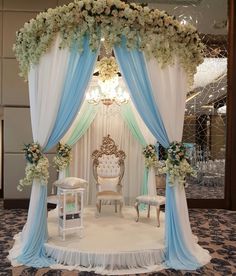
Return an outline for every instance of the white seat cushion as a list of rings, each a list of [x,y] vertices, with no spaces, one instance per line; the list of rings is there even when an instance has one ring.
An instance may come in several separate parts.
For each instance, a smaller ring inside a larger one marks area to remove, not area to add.
[[[61,188],[68,189],[85,188],[87,187],[87,181],[83,179],[75,177],[68,177],[61,179],[54,182],[53,185],[54,185]]]
[[[57,206],[58,202],[58,196],[56,195],[50,195],[52,196],[48,196],[47,199],[47,203],[54,204],[56,204]]]
[[[163,196],[154,196],[142,195],[137,197],[136,198],[136,202],[141,203],[150,204],[148,205],[156,206],[165,204],[165,197]]]
[[[119,182],[119,176],[115,177],[102,177],[98,176],[98,184],[100,184],[99,190],[100,192],[103,191],[107,190],[110,191],[110,190],[113,191],[117,191],[117,185]]]
[[[124,199],[123,198],[121,194],[117,192],[111,191],[101,191],[103,192],[98,192],[97,195],[97,200],[116,200],[120,201]]]

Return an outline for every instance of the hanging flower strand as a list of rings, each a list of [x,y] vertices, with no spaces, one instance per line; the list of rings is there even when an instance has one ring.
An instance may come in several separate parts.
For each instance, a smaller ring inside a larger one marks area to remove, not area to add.
[[[25,156],[27,163],[25,170],[25,177],[19,181],[17,188],[21,192],[25,186],[33,185],[32,184],[34,179],[38,180],[42,184],[46,185],[48,181],[49,175],[48,169],[49,165],[48,159],[46,157],[42,152],[41,146],[37,143],[31,143],[33,144],[28,144],[24,146],[23,151],[25,154]]]
[[[183,143],[179,142],[172,142],[169,147],[168,150],[168,156],[166,161],[165,162],[165,166],[160,169],[159,170],[160,173],[164,173],[169,174],[169,182],[171,186],[175,185],[177,179],[178,183],[185,185],[186,181],[185,179],[187,175],[196,176],[196,172],[191,166],[188,162],[187,159],[186,149]]]
[[[58,143],[56,156],[53,158],[54,166],[56,167],[57,171],[62,171],[68,167],[72,159],[72,148],[67,144]]]
[[[105,81],[110,80],[116,76],[118,75],[119,70],[118,66],[114,57],[110,56],[111,57],[104,57],[100,60],[97,62],[97,66],[96,66],[98,70],[99,74],[99,79],[104,82]]]
[[[155,145],[150,144],[148,145],[143,149],[143,153],[145,160],[145,166],[148,168],[153,167],[151,166],[156,167],[158,162],[157,155],[157,151]]]

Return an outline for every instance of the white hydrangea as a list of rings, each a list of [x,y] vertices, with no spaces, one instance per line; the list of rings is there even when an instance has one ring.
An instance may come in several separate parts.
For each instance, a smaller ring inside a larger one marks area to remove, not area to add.
[[[27,23],[17,32],[16,43],[13,48],[20,65],[21,75],[27,77],[30,66],[39,62],[40,57],[49,49],[57,33],[61,34],[62,40],[61,47],[69,47],[75,38],[79,41],[78,46],[79,51],[83,50],[81,44],[85,33],[90,33],[90,46],[92,50],[98,49],[101,36],[105,39],[104,45],[109,53],[115,44],[120,43],[122,35],[126,35],[127,39],[127,47],[131,49],[139,47],[149,57],[154,57],[164,66],[173,62],[176,54],[181,64],[188,74],[190,84],[193,80],[193,76],[196,71],[196,67],[203,62],[203,51],[204,47],[200,40],[195,28],[190,25],[182,25],[171,16],[167,15],[164,11],[154,10],[135,4],[129,4],[125,3],[120,0],[75,0],[74,2],[54,9],[50,9],[37,15],[36,19],[32,19]]]

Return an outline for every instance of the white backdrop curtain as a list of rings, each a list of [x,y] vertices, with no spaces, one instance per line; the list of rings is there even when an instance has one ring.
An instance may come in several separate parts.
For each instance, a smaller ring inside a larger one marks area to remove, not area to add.
[[[133,205],[135,201],[135,197],[140,194],[140,191],[143,179],[143,171],[144,161],[142,153],[142,147],[135,139],[121,116],[119,107],[115,105],[108,107],[101,105],[96,117],[88,130],[82,138],[77,142],[73,148],[73,154],[72,163],[70,167],[70,175],[86,179],[89,183],[87,201],[90,204],[95,204],[96,200],[96,183],[93,176],[92,169],[92,161],[91,154],[95,149],[99,149],[102,142],[102,138],[108,134],[110,134],[112,138],[121,150],[122,150],[126,153],[125,166],[125,173],[122,181],[123,187],[123,192],[126,204]]]
[[[150,144],[155,145],[157,141],[156,140],[156,139],[152,134],[143,121],[136,109],[133,103],[131,103],[132,109],[134,115],[139,128],[147,144]],[[155,170],[153,166],[149,167],[147,184],[148,190],[148,195],[153,196],[154,196],[157,194],[156,187],[156,183],[155,174],[156,174]]]

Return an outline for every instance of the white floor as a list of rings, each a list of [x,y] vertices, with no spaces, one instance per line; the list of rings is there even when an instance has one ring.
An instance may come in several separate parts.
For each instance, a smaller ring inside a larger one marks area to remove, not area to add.
[[[84,233],[81,239],[78,233],[68,233],[64,242],[58,234],[57,219],[57,211],[50,211],[48,218],[49,240],[46,246],[47,253],[54,258],[61,264],[73,267],[83,267],[87,270],[92,270],[100,273],[111,274],[115,269],[117,274],[125,274],[126,269],[134,269],[139,272],[141,267],[143,272],[151,271],[157,265],[161,265],[164,259],[164,214],[162,211],[160,217],[161,225],[158,229],[156,225],[156,213],[155,208],[151,209],[151,216],[147,219],[147,211],[140,211],[140,221],[135,223],[136,213],[134,207],[123,207],[123,218],[114,212],[114,206],[102,206],[102,211],[100,217],[95,217],[95,207],[86,207],[84,213]],[[117,273],[118,269],[122,273]]]
[[[70,233],[66,235],[66,240],[62,241],[58,234],[57,221],[57,213],[55,212],[49,213],[48,225],[49,229],[49,244],[77,249],[84,251],[106,252],[113,251],[126,251],[163,248],[164,244],[164,215],[161,211],[161,227],[156,227],[156,220],[155,207],[151,213],[150,219],[147,218],[147,211],[140,212],[140,218],[139,222],[135,222],[136,214],[134,207],[125,207],[123,210],[123,217],[120,217],[119,214],[115,213],[113,206],[103,206],[101,214],[97,219],[95,216],[95,208],[91,207],[86,208],[84,214],[84,231],[83,238],[79,238],[79,233]]]

